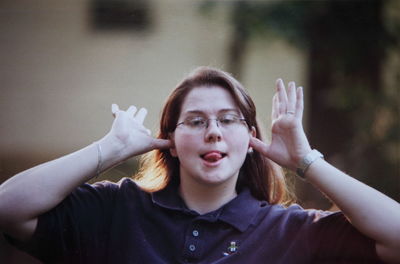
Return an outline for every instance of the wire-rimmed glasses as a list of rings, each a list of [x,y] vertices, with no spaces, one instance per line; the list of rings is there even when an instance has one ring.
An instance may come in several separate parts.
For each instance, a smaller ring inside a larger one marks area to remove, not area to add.
[[[186,118],[183,122],[179,122],[176,126],[183,126],[189,130],[198,131],[208,128],[210,120],[215,120],[218,127],[221,128],[228,130],[234,129],[238,127],[243,124],[247,125],[246,120],[247,119],[245,119],[233,114],[225,114],[223,115],[213,119],[206,118],[202,116],[194,116]]]

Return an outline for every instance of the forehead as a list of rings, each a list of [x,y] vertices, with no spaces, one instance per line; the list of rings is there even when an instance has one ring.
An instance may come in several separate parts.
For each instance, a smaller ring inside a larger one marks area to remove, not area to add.
[[[239,110],[231,94],[225,89],[219,86],[200,86],[192,89],[187,95],[183,102],[181,110],[181,114],[192,112],[217,113],[226,110],[232,110],[239,111]]]

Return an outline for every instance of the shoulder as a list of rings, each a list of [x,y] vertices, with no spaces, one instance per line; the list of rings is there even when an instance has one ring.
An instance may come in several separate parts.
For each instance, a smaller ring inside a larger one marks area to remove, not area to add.
[[[302,219],[306,220],[307,219],[317,219],[329,216],[329,215],[333,214],[333,212],[317,210],[313,209],[305,209],[298,204],[293,204],[287,207],[286,207],[282,205],[276,204],[274,205],[270,205],[266,206],[266,211],[268,216],[271,217],[283,218],[298,219],[298,220]]]
[[[267,222],[271,225],[276,225],[283,229],[306,229],[316,227],[321,224],[324,223],[339,221],[347,221],[341,212],[335,212],[325,211],[313,209],[305,209],[297,204],[293,204],[287,207],[280,205],[270,205],[266,206],[262,211],[262,221]]]
[[[57,207],[70,208],[84,208],[85,211],[88,208],[103,208],[108,206],[112,206],[120,200],[121,200],[121,195],[128,194],[132,196],[133,193],[138,193],[142,191],[139,188],[131,179],[127,178],[122,178],[119,182],[103,181],[96,182],[91,184],[89,183],[85,183],[76,188],[73,192],[64,199]]]
[[[118,183],[113,184],[113,188],[115,192],[116,192],[120,195],[125,195],[144,196],[149,196],[149,193],[142,189],[133,179],[129,178],[122,178],[122,179],[117,182]]]
[[[76,189],[73,193],[74,194],[78,193],[79,194],[86,194],[90,195],[90,194],[94,195],[98,194],[103,195],[114,195],[117,193],[130,190],[133,191],[141,191],[140,189],[132,179],[128,178],[123,178],[116,182],[112,182],[107,180],[96,182],[91,184],[87,183],[83,184]]]
[[[133,179],[125,177],[116,182],[105,181],[97,182],[93,184],[88,186],[84,186],[83,188],[87,188],[93,192],[108,200],[113,202],[116,206],[120,207],[125,205],[130,207],[133,206],[139,206],[142,204],[147,204],[151,199],[151,194],[143,190]]]

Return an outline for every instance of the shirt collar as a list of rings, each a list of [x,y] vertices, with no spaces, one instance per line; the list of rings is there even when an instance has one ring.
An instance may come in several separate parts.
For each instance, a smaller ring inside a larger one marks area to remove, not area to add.
[[[215,217],[224,222],[229,224],[243,233],[253,222],[260,209],[265,205],[266,201],[260,201],[253,197],[249,189],[245,187],[235,198],[215,211],[201,217],[206,220],[205,216],[209,214],[215,221]],[[179,183],[175,181],[176,182],[171,182],[162,190],[152,193],[152,201],[159,206],[171,210],[179,211],[185,213],[199,216],[199,214],[187,208],[183,200],[179,195],[178,188]]]
[[[254,221],[256,216],[262,207],[261,208],[261,204],[266,202],[260,201],[253,197],[249,189],[245,188],[240,192],[236,198],[229,202],[221,208],[222,211],[220,215],[220,219],[225,222],[233,226],[242,232],[244,232]]]

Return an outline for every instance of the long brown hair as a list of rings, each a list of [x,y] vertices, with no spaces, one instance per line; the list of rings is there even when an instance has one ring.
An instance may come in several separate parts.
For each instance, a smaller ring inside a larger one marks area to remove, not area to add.
[[[186,96],[192,89],[201,86],[218,86],[227,90],[231,95],[246,120],[249,129],[254,127],[256,131],[256,137],[262,139],[261,132],[256,117],[256,108],[252,100],[243,87],[238,81],[229,74],[221,70],[209,67],[201,67],[196,69],[183,80],[176,87],[168,98],[163,109],[160,122],[160,129],[157,138],[168,139],[170,134],[175,130],[181,110],[181,107]],[[281,203],[286,203],[289,197],[284,175],[282,169],[276,164],[256,151],[252,153],[248,154],[240,170],[236,187],[238,191],[244,187],[248,187],[254,197],[261,200],[265,200],[272,204]],[[179,160],[171,155],[168,149],[166,150],[156,150],[145,156],[141,169],[134,179],[146,191],[153,192],[164,188],[173,177],[179,177]]]

